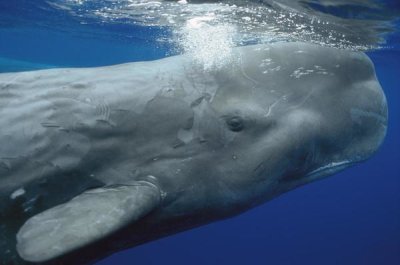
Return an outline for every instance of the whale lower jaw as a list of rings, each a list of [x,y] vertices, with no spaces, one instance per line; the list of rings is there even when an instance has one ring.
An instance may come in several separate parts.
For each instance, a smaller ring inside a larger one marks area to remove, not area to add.
[[[334,174],[346,168],[354,165],[361,161],[357,160],[344,160],[342,161],[332,162],[318,168],[308,173],[305,178],[307,179],[316,180],[326,176]]]

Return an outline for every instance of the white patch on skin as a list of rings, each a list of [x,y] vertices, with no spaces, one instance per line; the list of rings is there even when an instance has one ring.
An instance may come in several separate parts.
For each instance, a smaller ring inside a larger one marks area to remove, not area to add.
[[[316,169],[307,174],[306,178],[309,178],[314,180],[329,175],[331,175],[348,167],[358,161],[343,160],[343,161],[336,162],[332,162]]]
[[[310,75],[316,73],[314,74],[327,75],[332,75],[334,74],[330,72],[321,66],[317,65],[314,65],[314,66],[308,69],[303,68],[305,67],[300,67],[295,70],[291,75],[290,73],[290,77],[298,79],[304,76]]]
[[[347,160],[343,160],[345,161],[336,162],[332,162],[317,169],[309,173],[311,175],[317,173],[318,173],[325,170],[330,169],[337,167],[339,167],[351,163],[351,161]]]
[[[25,193],[25,192],[24,188],[21,188],[16,190],[10,195],[10,199],[14,200],[15,199],[20,196],[24,195]]]

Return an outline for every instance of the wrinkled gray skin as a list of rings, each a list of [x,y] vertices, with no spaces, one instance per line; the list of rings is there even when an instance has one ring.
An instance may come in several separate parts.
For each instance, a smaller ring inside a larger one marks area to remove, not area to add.
[[[205,71],[191,62],[189,57],[178,56],[152,62],[143,62],[89,69],[58,69],[0,75],[0,256],[1,264],[89,264],[116,251],[210,222],[236,215],[296,187],[329,175],[368,158],[376,151],[385,136],[387,120],[386,100],[376,77],[372,63],[365,54],[299,43],[283,43],[270,46],[251,46],[234,49],[233,62],[220,69]]]

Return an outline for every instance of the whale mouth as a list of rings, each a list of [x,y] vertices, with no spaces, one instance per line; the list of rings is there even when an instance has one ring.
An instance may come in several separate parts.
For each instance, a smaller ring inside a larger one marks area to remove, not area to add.
[[[331,175],[348,167],[352,166],[358,162],[360,161],[356,160],[344,160],[342,161],[332,162],[315,169],[310,172],[305,176],[306,178],[317,179],[324,177],[328,175]]]

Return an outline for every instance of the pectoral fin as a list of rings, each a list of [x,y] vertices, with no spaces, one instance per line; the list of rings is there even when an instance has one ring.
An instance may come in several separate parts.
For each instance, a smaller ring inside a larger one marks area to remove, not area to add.
[[[22,226],[17,234],[17,250],[19,254],[24,260],[32,262],[41,262],[49,260],[89,244],[110,234],[129,223],[136,221],[147,214],[159,204],[160,197],[159,190],[155,187],[141,183],[133,186],[121,186],[105,188],[99,188],[87,191],[79,195],[68,202],[49,209],[32,217]]]

